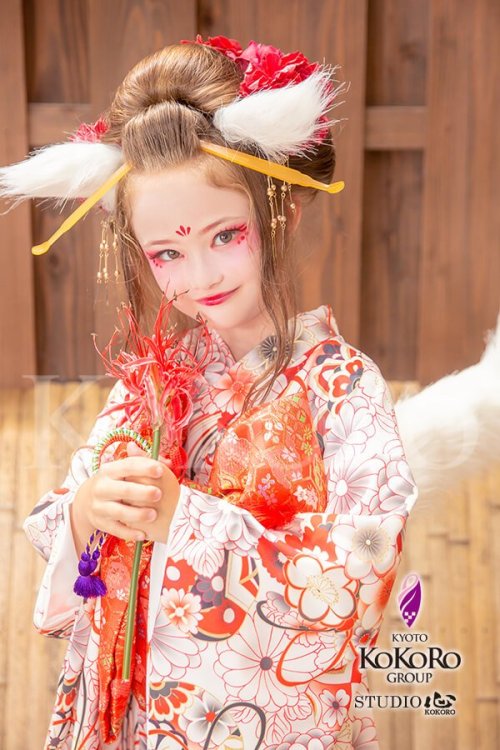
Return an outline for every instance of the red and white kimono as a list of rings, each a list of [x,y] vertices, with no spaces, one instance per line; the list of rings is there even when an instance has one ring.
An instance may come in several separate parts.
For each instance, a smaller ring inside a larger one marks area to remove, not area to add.
[[[23,524],[29,539],[48,562],[35,606],[34,623],[42,634],[70,638],[45,748],[92,750],[103,747],[150,750],[219,748],[319,750],[328,748],[378,750],[377,734],[371,711],[354,706],[354,695],[368,692],[365,672],[360,669],[360,645],[374,646],[401,557],[406,522],[418,493],[402,447],[388,386],[375,363],[341,337],[329,304],[299,315],[291,365],[277,378],[267,399],[239,418],[245,393],[273,355],[273,337],[269,337],[236,362],[221,336],[213,329],[214,356],[205,370],[184,446],[188,456],[188,478],[181,483],[181,493],[166,543],[154,543],[140,582],[140,604],[146,613],[136,654],[135,675],[144,688],[144,699],[132,694],[118,740],[105,746],[100,738],[100,711],[106,713],[106,697],[100,694],[99,665],[102,618],[127,602],[129,570],[118,558],[108,560],[107,597],[83,601],[72,592],[78,564],[69,521],[69,506],[80,484],[91,474],[92,447],[77,452],[62,486],[45,494]],[[278,529],[263,525],[256,510],[259,498],[277,506],[291,498],[309,509]],[[91,447],[116,426],[121,409],[109,415],[98,417],[87,443]],[[123,398],[123,385],[119,380],[111,390],[105,409]],[[241,504],[231,501],[239,491]]]

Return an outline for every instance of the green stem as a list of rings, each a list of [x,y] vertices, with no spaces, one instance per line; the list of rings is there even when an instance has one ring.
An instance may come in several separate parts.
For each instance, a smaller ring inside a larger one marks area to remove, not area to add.
[[[125,681],[130,679],[130,673],[133,637],[134,633],[137,607],[137,601],[138,581],[143,542],[139,541],[135,546],[134,557],[131,576],[129,599],[127,610],[127,619],[125,639],[122,677]],[[161,426],[154,430],[151,457],[158,460],[160,446],[161,432]]]

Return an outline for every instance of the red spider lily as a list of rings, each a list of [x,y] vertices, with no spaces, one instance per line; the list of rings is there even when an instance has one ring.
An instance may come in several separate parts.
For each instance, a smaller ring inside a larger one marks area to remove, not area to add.
[[[196,379],[212,352],[212,340],[205,322],[199,317],[202,326],[198,346],[205,344],[204,349],[199,357],[186,346],[173,326],[169,325],[171,309],[177,295],[170,299],[163,296],[154,325],[152,336],[145,336],[139,329],[138,323],[130,307],[124,304],[118,308],[121,330],[117,327],[103,353],[97,348],[93,334],[94,345],[104,364],[109,375],[121,379],[127,391],[125,401],[109,408],[102,414],[108,414],[117,409],[125,409],[125,416],[120,425],[126,421],[137,430],[139,426],[153,431],[152,458],[158,460],[161,436],[164,432],[170,449],[174,446],[182,452],[182,429],[190,419],[193,410],[192,399]],[[138,579],[143,542],[136,542],[131,577],[124,646],[122,680],[120,684],[124,691],[130,690],[130,676],[132,649],[135,630]],[[122,349],[114,357],[111,352],[119,334],[127,343],[128,351]],[[87,578],[92,571],[87,563],[83,578]],[[103,593],[96,590],[95,596]]]
[[[94,344],[110,376],[121,379],[127,391],[126,400],[107,409],[103,414],[108,414],[117,409],[124,409],[125,413],[122,423],[126,421],[131,427],[137,425],[148,425],[153,431],[162,426],[170,441],[180,434],[182,427],[188,423],[192,413],[192,394],[196,379],[211,356],[211,340],[209,332],[203,320],[199,346],[205,340],[204,351],[200,359],[184,344],[173,326],[169,326],[170,311],[176,296],[169,300],[163,295],[154,325],[152,337],[142,334],[131,308],[124,304],[118,308],[121,330],[117,327],[103,353],[97,347],[93,333]],[[122,349],[113,357],[112,350],[119,335],[127,342],[127,351]]]

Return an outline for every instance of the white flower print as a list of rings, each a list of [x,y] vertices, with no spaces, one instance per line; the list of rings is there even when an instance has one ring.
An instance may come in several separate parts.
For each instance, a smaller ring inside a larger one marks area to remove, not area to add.
[[[404,518],[396,514],[386,515],[381,514],[372,516],[360,515],[351,515],[349,522],[337,524],[330,532],[331,541],[336,545],[337,552],[343,551],[342,559],[345,559],[345,566],[346,574],[352,578],[373,582],[392,568],[396,559],[398,538],[404,524]]]
[[[270,499],[271,496],[269,491],[272,486],[276,484],[275,480],[271,478],[270,472],[267,475],[263,477],[261,481],[258,485],[258,489],[265,499]]]
[[[189,740],[200,745],[203,745],[213,725],[218,713],[224,708],[223,704],[207,692],[203,692],[201,696],[194,696],[191,705],[179,718],[179,726],[186,734]],[[209,748],[220,747],[236,728],[236,724],[230,712],[226,711],[217,721],[211,735]]]
[[[76,677],[82,669],[86,652],[88,647],[89,638],[91,630],[91,623],[89,614],[83,609],[76,621],[65,657],[65,668],[67,676],[70,678]]]
[[[317,495],[312,489],[306,488],[299,486],[293,494],[298,498],[298,500],[304,501],[309,504],[310,507],[316,507],[318,499]]]
[[[285,565],[283,570],[286,582],[285,599],[292,607],[296,607],[303,618],[328,627],[337,625],[344,619],[352,615],[355,609],[356,603],[352,590],[352,582],[346,576],[342,567],[335,565],[325,565],[322,561],[311,555],[304,553],[299,553],[293,560],[289,560]]]
[[[177,590],[173,588],[169,589],[164,588],[161,597],[161,604],[170,622],[184,633],[196,633],[198,629],[198,622],[202,619],[201,610],[201,600],[199,596],[187,593],[183,589]]]
[[[266,432],[264,434],[264,442],[270,442],[279,443],[280,439],[279,435],[275,434],[276,430],[278,432],[283,431],[283,424],[277,420],[266,420],[264,424]]]
[[[386,474],[386,481],[382,485],[379,492],[379,501],[378,506],[382,512],[390,512],[396,510],[406,513],[405,505],[407,498],[412,495],[416,488],[415,483],[408,464],[405,459],[400,458],[388,462]]]
[[[296,452],[286,446],[284,446],[281,451],[281,455],[284,461],[286,461],[289,463],[294,463],[298,461],[298,457]]]
[[[374,633],[379,629],[381,622],[394,581],[396,573],[394,571],[389,573],[383,578],[377,578],[373,583],[363,583],[360,588],[359,593],[360,601],[365,608],[360,621],[362,629],[370,630]]]
[[[350,702],[350,698],[347,692],[341,688],[334,694],[327,690],[323,690],[320,694],[320,700],[324,707],[323,720],[328,726],[333,728],[337,725],[341,726],[347,717],[348,707]]]
[[[295,732],[285,735],[279,744],[270,745],[266,750],[333,750],[334,747],[340,750],[349,750],[348,745],[338,744],[335,737],[335,745],[332,744],[332,738],[325,735],[324,730],[320,729],[311,729],[303,732]]]
[[[366,628],[359,624],[354,628],[353,634],[351,640],[354,646],[358,647],[362,646],[366,646],[375,636],[378,630],[374,628]],[[361,587],[361,591],[365,587]]]
[[[379,750],[379,743],[377,737],[377,733],[375,725],[371,717],[363,717],[361,718],[356,718],[352,723],[352,744],[353,750]]]
[[[179,539],[175,547],[176,551],[182,552],[181,543],[188,544],[189,537],[193,531],[196,538],[211,546],[213,550],[219,551],[224,549],[231,550],[240,555],[252,554],[255,550],[259,539],[263,532],[264,528],[252,515],[241,509],[216,497],[212,497],[200,491],[182,486],[181,493],[184,489],[186,498],[184,512],[190,532],[186,538],[186,533],[179,532]]]
[[[346,445],[336,453],[328,468],[328,490],[332,512],[340,514],[345,513],[362,513],[365,507],[365,514],[377,492],[378,483],[377,479],[380,471],[385,467],[384,461],[378,457],[367,458],[366,455],[358,455],[352,446]]]
[[[209,538],[199,539],[190,540],[186,545],[184,549],[184,558],[192,567],[196,573],[208,577],[213,576],[221,566],[224,560],[224,552],[223,545],[215,543]]]
[[[218,659],[214,666],[215,671],[223,680],[227,693],[236,700],[254,702],[260,706],[266,706],[266,710],[271,713],[289,705],[293,706],[298,703],[300,694],[305,690],[304,686],[289,686],[282,683],[277,677],[276,668],[280,658],[289,642],[289,638],[286,631],[268,625],[255,614],[252,618],[248,617],[245,624],[245,628],[233,636],[230,644],[224,643],[217,644]]]
[[[150,652],[152,680],[156,681],[169,680],[173,681],[183,679],[187,671],[201,667],[201,653],[208,647],[205,642],[189,637],[182,631],[172,624],[163,607],[160,607],[157,617],[150,644]]]
[[[368,441],[375,433],[375,427],[373,411],[371,410],[365,397],[352,394],[343,404],[338,415],[332,408],[328,413],[325,423],[325,427],[328,431],[325,437],[324,459],[329,460],[343,445],[352,445],[357,453],[364,450]]]

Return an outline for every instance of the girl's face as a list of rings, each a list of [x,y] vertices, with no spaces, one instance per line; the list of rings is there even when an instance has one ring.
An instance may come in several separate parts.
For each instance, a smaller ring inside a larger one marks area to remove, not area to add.
[[[183,166],[152,175],[138,175],[134,177],[130,200],[132,229],[147,258],[158,285],[170,297],[175,293],[187,292],[181,295],[174,306],[194,319],[199,311],[216,330],[233,329],[248,332],[262,325],[264,309],[260,288],[260,244],[256,233],[249,230],[249,200],[245,193],[231,188],[214,187],[199,172]],[[211,304],[207,297],[233,292],[218,304]]]

